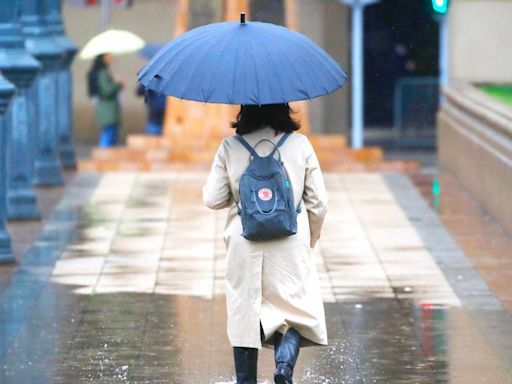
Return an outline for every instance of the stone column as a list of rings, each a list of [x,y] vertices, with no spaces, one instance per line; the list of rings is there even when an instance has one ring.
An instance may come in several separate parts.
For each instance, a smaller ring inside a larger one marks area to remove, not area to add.
[[[7,137],[7,124],[4,124],[3,117],[15,92],[15,88],[13,84],[6,80],[0,72],[0,264],[2,264],[14,262],[14,258],[12,253],[10,237],[6,229],[5,223],[6,219],[6,168],[6,153],[7,145],[6,141]]]
[[[40,68],[40,64],[24,49],[24,45],[21,27],[18,17],[21,4],[17,1],[0,1],[0,70],[7,79],[14,84],[18,91],[14,97],[5,118],[5,128],[7,135],[7,172],[6,176],[7,190],[6,195],[7,215],[9,219],[38,219],[39,215],[36,196],[32,188],[31,171],[33,163],[33,136],[30,130],[34,123],[29,107],[32,102],[29,95],[29,91]]]
[[[21,20],[25,42],[25,48],[42,64],[42,69],[34,84],[32,91],[35,99],[35,108],[36,129],[34,133],[36,140],[35,159],[33,173],[33,184],[47,186],[63,184],[60,161],[58,157],[57,142],[57,73],[64,55],[64,50],[50,35],[50,31],[44,17],[46,6],[46,1],[23,0]]]
[[[47,5],[46,12],[46,19],[51,35],[54,39],[64,50],[64,56],[57,74],[57,145],[61,163],[64,168],[69,169],[76,168],[76,155],[73,146],[73,126],[72,103],[72,78],[70,66],[77,51],[77,48],[65,34],[61,15],[62,7],[62,0],[45,0]]]

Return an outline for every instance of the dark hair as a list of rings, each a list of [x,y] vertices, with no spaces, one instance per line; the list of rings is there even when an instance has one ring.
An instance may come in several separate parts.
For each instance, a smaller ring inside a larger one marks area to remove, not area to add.
[[[231,127],[236,129],[237,134],[243,135],[255,131],[264,127],[268,126],[274,129],[277,135],[281,132],[292,132],[300,128],[300,124],[291,117],[293,111],[288,104],[270,104],[266,105],[242,105],[236,120],[231,123]]]
[[[88,92],[89,97],[93,97],[98,95],[97,76],[98,72],[102,69],[108,67],[104,60],[105,53],[100,55],[96,56],[90,69],[87,76]]]

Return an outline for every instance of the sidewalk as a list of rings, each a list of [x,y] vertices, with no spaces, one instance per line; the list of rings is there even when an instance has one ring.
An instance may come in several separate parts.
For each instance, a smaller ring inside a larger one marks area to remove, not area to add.
[[[200,195],[205,173],[132,174],[128,173],[80,174],[73,180],[37,242],[0,295],[0,383],[233,383],[232,355],[225,333],[225,312],[223,290],[224,245],[222,239],[225,211],[212,212],[201,205]],[[330,210],[315,255],[323,290],[330,341],[330,347],[303,349],[296,370],[297,383],[461,383],[512,383],[512,339],[512,322],[505,310],[405,175],[395,174],[329,174],[325,177],[330,196]],[[261,381],[272,382],[272,352],[264,349],[260,358]]]
[[[41,214],[42,220],[26,221],[11,221],[7,222],[7,229],[10,236],[13,255],[17,263],[21,261],[27,253],[32,245],[37,239],[46,222],[50,217],[54,209],[60,201],[65,191],[67,184],[74,179],[76,172],[63,172],[64,185],[56,187],[35,187],[34,190],[37,196],[38,206]],[[16,269],[17,264],[9,265],[0,265],[0,293],[8,282],[12,273]]]

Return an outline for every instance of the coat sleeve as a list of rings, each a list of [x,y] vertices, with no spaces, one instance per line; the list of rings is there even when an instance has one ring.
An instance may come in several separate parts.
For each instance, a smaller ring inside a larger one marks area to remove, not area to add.
[[[98,93],[100,97],[107,99],[114,98],[120,90],[121,86],[113,81],[113,80],[109,73],[105,70],[101,70],[98,74]]]
[[[224,154],[224,143],[222,143],[218,149],[213,162],[206,184],[203,188],[203,202],[208,208],[215,209],[220,209],[228,207],[233,203],[233,197],[231,191],[226,165],[226,160]]]
[[[310,230],[310,235],[311,241],[310,245],[312,249],[319,238],[324,219],[327,212],[328,197],[319,163],[316,155],[311,145],[308,140],[306,148],[306,160],[305,177],[303,199],[308,215]]]

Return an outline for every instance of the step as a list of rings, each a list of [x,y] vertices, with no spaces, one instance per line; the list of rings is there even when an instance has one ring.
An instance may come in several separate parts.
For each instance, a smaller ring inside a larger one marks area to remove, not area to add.
[[[98,161],[119,161],[142,162],[163,161],[167,161],[171,160],[171,149],[163,148],[136,149],[125,147],[121,147],[117,148],[95,148],[92,152],[92,159]]]
[[[116,160],[103,160],[99,161],[93,160],[78,160],[78,171],[85,172],[106,172],[123,171],[138,172],[147,171],[149,168],[149,164],[145,162],[120,161]]]
[[[127,136],[127,146],[134,149],[164,148],[170,148],[171,144],[169,139],[164,136],[153,136],[141,134],[132,134]]]
[[[323,172],[340,172],[344,173],[345,172],[367,172],[367,169],[363,163],[359,163],[351,161],[347,161],[339,163],[328,163],[321,166]]]
[[[340,151],[334,152],[335,151],[327,153],[325,152],[317,152],[317,157],[321,167],[323,168],[324,167],[328,164],[337,164],[350,162],[348,163],[351,163],[355,161],[346,153],[344,153]]]
[[[341,149],[347,147],[346,138],[343,134],[311,134],[307,136],[316,152],[325,149]]]
[[[146,149],[136,149],[125,147],[112,147],[110,148],[95,148],[92,150],[91,157],[93,160],[102,161],[118,160],[139,161],[144,161],[146,157]]]
[[[97,162],[93,160],[88,159],[86,160],[78,160],[77,163],[77,171],[82,172],[97,172],[102,170],[98,169]]]
[[[367,163],[372,162],[382,162],[384,157],[382,148],[378,147],[365,147],[360,149],[350,149],[349,152],[350,155],[355,161]]]
[[[369,171],[382,172],[394,172],[413,173],[418,171],[421,167],[421,162],[414,160],[387,160],[380,163],[366,163],[365,165]]]
[[[210,164],[204,163],[179,162],[178,162],[157,162],[149,164],[149,171],[156,172],[176,172],[183,171],[208,172],[210,168]]]
[[[395,160],[391,161],[387,161],[371,163],[353,162],[352,163],[348,162],[341,164],[330,164],[323,168],[324,171],[329,172],[391,172],[414,173],[421,167],[421,163],[413,160],[406,160],[404,161]]]
[[[192,163],[197,162],[203,164],[203,163],[210,164],[213,160],[215,155],[215,151],[210,149],[200,148],[180,148],[178,147],[172,151],[170,159],[171,162],[175,162]]]
[[[154,148],[146,150],[146,154],[145,157],[145,161],[149,163],[156,162],[167,162],[172,160],[172,155],[173,151],[171,149],[163,148]]]
[[[190,161],[143,162],[118,161],[112,160],[108,161],[80,160],[78,163],[78,170],[82,172],[97,172],[134,171],[139,172],[152,171],[159,172],[182,171],[198,171],[205,172],[210,169],[210,162],[190,162]],[[370,163],[354,162],[349,160],[340,162],[328,162],[321,165],[323,172],[394,172],[413,173],[417,171],[421,166],[420,162],[413,160],[398,161],[398,160]]]

